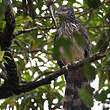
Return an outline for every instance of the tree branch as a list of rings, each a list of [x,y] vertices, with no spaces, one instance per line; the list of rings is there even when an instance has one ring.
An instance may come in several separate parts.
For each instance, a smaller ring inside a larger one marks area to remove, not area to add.
[[[36,82],[38,80],[45,75],[48,75],[53,73],[55,71],[47,71],[49,72],[45,72],[37,77],[35,80]]]
[[[50,27],[35,27],[28,29],[24,29],[23,31],[19,31],[14,34],[14,36],[19,36],[17,35],[23,34],[27,32],[29,32],[37,30],[45,30],[56,29],[52,26]]]
[[[19,77],[17,72],[17,68],[12,55],[11,52],[7,51],[6,50],[4,57],[4,58],[6,61],[6,63],[4,63],[7,73],[6,77],[7,75],[7,80],[5,80],[4,85],[6,85],[15,89],[19,84]]]
[[[55,28],[57,28],[57,24],[56,20],[54,16],[52,5],[53,4],[53,0],[46,1],[46,0],[45,1],[46,3],[50,13],[50,15],[54,24]]]
[[[22,30],[24,31],[19,31],[14,33],[14,36],[18,36],[18,35],[22,34],[33,31],[38,30],[45,30],[56,29],[56,27],[52,26],[50,27],[35,27],[27,29]],[[109,28],[109,26],[103,25],[105,26],[101,25],[97,25],[99,26],[89,26],[85,27],[88,29],[95,28]],[[58,27],[57,26],[57,28],[58,28]]]
[[[37,18],[36,17],[36,13],[34,9],[33,2],[32,0],[27,0],[28,4],[29,14],[32,18],[33,19]]]
[[[5,15],[6,25],[4,29],[4,31],[5,32],[1,33],[0,38],[1,43],[0,41],[1,50],[5,50],[5,53],[4,58],[6,62],[4,62],[4,64],[6,69],[7,75],[6,73],[6,78],[3,85],[0,87],[6,86],[10,88],[8,89],[16,89],[18,84],[19,84],[19,78],[17,72],[17,68],[11,53],[9,51],[9,49],[8,49],[11,44],[11,42],[13,38],[13,35],[12,37],[15,27],[15,19],[11,4],[11,1],[9,0],[5,0],[6,6],[6,10]],[[9,91],[7,90],[1,92],[3,92],[3,95],[5,91]]]
[[[82,66],[86,63],[91,63],[102,58],[106,56],[106,54],[104,53],[100,53],[96,54],[88,58],[86,58],[83,60],[78,62],[78,63],[70,65],[68,65],[68,70],[65,66],[63,69],[59,69],[55,71],[44,79],[37,81],[35,81],[29,82],[23,85],[20,85],[15,89],[14,90],[7,86],[1,86],[0,89],[0,99],[9,97],[14,95],[18,95],[22,93],[28,92],[35,89],[36,88],[37,88],[44,85],[50,84],[52,80],[54,80],[58,77],[62,75],[68,71],[71,71],[76,69]]]
[[[5,0],[6,4],[6,10],[5,15],[6,25],[4,29],[4,32],[0,34],[3,34],[1,35],[0,36],[0,43],[2,50],[7,50],[7,49],[11,44],[11,42],[13,38],[12,34],[13,36],[13,32],[15,28],[15,19],[11,4],[10,0]]]
[[[38,49],[32,50],[28,50],[29,53],[35,53],[40,52],[52,55],[52,52],[44,50],[45,49],[36,48]]]

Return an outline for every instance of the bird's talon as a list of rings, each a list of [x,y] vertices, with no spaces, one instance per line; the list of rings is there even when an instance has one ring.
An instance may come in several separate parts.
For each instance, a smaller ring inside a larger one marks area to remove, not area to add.
[[[65,68],[68,70],[69,68],[68,67],[72,64],[69,63],[66,65],[62,67]]]

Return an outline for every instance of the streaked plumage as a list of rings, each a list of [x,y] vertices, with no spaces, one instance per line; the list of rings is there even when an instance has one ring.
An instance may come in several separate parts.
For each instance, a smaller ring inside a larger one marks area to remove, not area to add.
[[[60,7],[59,8],[57,12],[57,13],[59,17],[60,28],[58,30],[55,37],[55,44],[60,41],[61,42],[66,39],[66,43],[57,47],[60,54],[60,57],[57,59],[58,61],[59,66],[61,67],[68,64],[69,63],[73,63],[74,61],[78,61],[84,59],[84,58],[89,56],[90,54],[90,44],[88,34],[86,30],[83,26],[79,24],[75,18],[74,12],[73,8],[64,5]],[[66,85],[65,96],[63,100],[63,110],[91,110],[87,107],[86,107],[80,99],[78,93],[79,87],[80,89],[82,85],[83,87],[83,83],[87,82],[87,80],[84,74],[83,69],[84,68],[80,68],[78,69],[73,71],[65,74]],[[79,46],[77,39],[76,41],[77,34],[80,35],[81,39],[84,40],[85,44],[84,45],[86,46],[82,47],[80,44]],[[69,57],[66,51],[66,48],[70,53],[71,54]],[[65,44],[67,43],[69,43],[71,44],[68,48],[65,46],[69,44]]]

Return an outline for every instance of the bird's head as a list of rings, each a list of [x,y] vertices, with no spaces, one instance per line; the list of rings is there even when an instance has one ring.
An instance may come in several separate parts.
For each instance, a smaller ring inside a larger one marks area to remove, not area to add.
[[[65,5],[63,5],[59,7],[56,13],[59,17],[59,18],[64,19],[74,19],[75,18],[74,11],[72,7]]]

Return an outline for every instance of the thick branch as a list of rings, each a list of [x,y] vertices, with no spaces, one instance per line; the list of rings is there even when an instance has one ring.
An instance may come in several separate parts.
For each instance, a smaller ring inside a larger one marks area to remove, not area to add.
[[[34,81],[27,83],[23,85],[20,85],[15,89],[14,90],[7,86],[4,86],[0,87],[0,99],[9,97],[15,95],[15,94],[18,95],[22,93],[23,93],[33,90],[38,87],[48,84],[50,84],[52,80],[53,80],[62,75],[68,71],[71,71],[76,69],[82,66],[86,63],[91,63],[102,58],[106,56],[106,54],[104,53],[99,53],[95,55],[94,55],[79,62],[75,64],[71,65],[68,66],[69,69],[68,70],[65,66],[63,69],[60,69],[55,71],[47,77],[44,79],[38,81]]]
[[[19,83],[19,78],[17,72],[17,68],[13,58],[10,52],[9,53],[9,49],[8,49],[11,44],[11,42],[13,38],[13,34],[15,27],[15,19],[11,4],[11,1],[9,0],[5,0],[6,6],[6,10],[5,15],[6,25],[4,29],[4,32],[0,34],[3,36],[0,36],[0,40],[1,50],[5,50],[5,53],[4,58],[6,62],[4,64],[6,69],[7,75],[6,73],[7,78],[5,79],[3,87],[4,86],[10,87],[8,88],[10,89],[14,88],[15,89]],[[3,95],[5,91],[9,91],[7,90],[1,92],[3,92]]]
[[[7,80],[5,80],[4,85],[6,85],[15,89],[19,84],[19,77],[17,73],[17,68],[11,53],[9,51],[7,52],[6,50],[4,58],[7,62],[8,63],[4,63],[7,73]]]
[[[6,12],[5,13],[6,25],[4,29],[4,32],[0,34],[3,34],[1,35],[0,36],[0,43],[2,50],[6,50],[11,44],[11,42],[13,38],[12,34],[13,36],[13,32],[15,28],[15,19],[11,4],[10,0],[5,0],[6,2]]]

